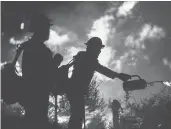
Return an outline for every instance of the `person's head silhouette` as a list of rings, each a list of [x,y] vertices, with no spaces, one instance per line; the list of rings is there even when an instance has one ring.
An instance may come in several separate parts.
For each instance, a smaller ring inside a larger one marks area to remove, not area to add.
[[[101,49],[105,47],[106,46],[102,44],[102,40],[98,37],[93,37],[89,39],[87,43],[85,43],[87,46],[87,52],[91,53],[92,56],[98,57],[101,51]]]
[[[56,55],[55,53],[54,59],[55,65],[58,66],[60,65],[63,60],[63,56],[61,54],[57,53]]]
[[[117,110],[122,107],[121,106],[121,105],[119,101],[117,100],[113,100],[112,104],[112,108],[113,110]]]
[[[42,40],[47,40],[49,38],[49,34],[50,26],[51,26],[50,19],[49,19],[43,14],[39,14],[32,16],[30,24],[30,31],[34,33],[34,36],[41,39]]]

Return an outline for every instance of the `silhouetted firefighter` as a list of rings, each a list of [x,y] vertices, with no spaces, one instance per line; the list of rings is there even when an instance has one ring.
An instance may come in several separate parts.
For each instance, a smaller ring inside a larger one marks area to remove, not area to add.
[[[52,72],[53,64],[52,54],[50,50],[45,46],[44,41],[46,41],[49,37],[50,21],[45,15],[39,14],[34,17],[31,21],[30,31],[34,33],[31,39],[28,41],[22,44],[19,48],[23,50],[22,65],[23,84],[24,88],[22,99],[23,98],[20,102],[24,107],[26,111],[25,120],[27,124],[33,126],[34,128],[39,127],[43,124],[46,124],[48,120],[47,117],[49,98],[49,94],[52,84],[52,77],[50,76]]]
[[[87,46],[87,48],[85,52],[84,51],[78,52],[79,53],[75,56],[74,57],[73,65],[74,69],[71,77],[69,81],[69,85],[70,89],[68,90],[67,94],[71,107],[70,112],[71,110],[71,115],[69,123],[69,129],[81,129],[82,127],[82,122],[84,118],[85,113],[84,109],[85,103],[84,96],[88,91],[88,87],[91,80],[93,76],[95,71],[96,71],[112,79],[113,79],[116,77],[122,80],[122,81],[126,81],[131,78],[131,76],[126,74],[120,73],[120,74],[113,71],[101,65],[98,61],[98,57],[101,51],[101,50],[104,46],[102,43],[101,39],[97,37],[93,37],[86,43],[85,43]]]

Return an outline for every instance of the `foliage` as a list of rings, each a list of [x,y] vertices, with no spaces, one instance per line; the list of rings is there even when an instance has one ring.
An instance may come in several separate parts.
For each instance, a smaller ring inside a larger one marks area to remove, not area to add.
[[[90,115],[89,113],[98,111],[103,112],[105,107],[106,107],[106,104],[104,100],[100,95],[100,92],[98,88],[100,83],[99,84],[96,78],[94,78],[91,82],[89,86],[89,90],[87,95],[85,95],[85,106],[88,114],[86,115]],[[64,96],[57,96],[61,98],[59,99],[58,100],[58,107],[57,111],[58,117],[63,116],[70,116],[70,110],[69,112],[70,106],[70,105],[66,95],[62,95]],[[96,120],[97,121],[99,122],[98,126],[99,126],[100,122],[101,121],[102,126],[103,125],[102,123],[105,122],[100,119],[100,116],[102,119],[102,113],[100,113],[92,118],[90,126],[93,126],[93,124]],[[50,119],[54,119],[54,117],[51,117],[54,116],[54,102],[50,102],[49,111],[50,111],[49,115],[50,117],[51,115]],[[65,121],[64,123],[60,123],[66,126]],[[51,97],[54,99],[53,94]]]
[[[100,93],[99,88],[98,90],[100,84],[97,80],[97,78],[94,78],[91,82],[89,86],[89,90],[87,95],[85,97],[86,102],[85,102],[88,107],[89,112],[95,111],[96,109],[105,110],[103,109],[107,106],[104,100],[105,99],[100,96]]]
[[[165,126],[165,129],[169,127],[168,123],[170,122],[166,122],[171,120],[171,118],[169,118],[167,109],[166,108],[167,103],[171,102],[171,91],[170,87],[163,87],[161,91],[159,93],[153,94],[152,93],[152,97],[148,98],[141,99],[140,102],[137,102],[135,97],[131,93],[126,95],[125,100],[126,103],[125,112],[127,109],[128,113],[123,117],[131,116],[140,117],[142,121],[143,122],[138,124],[141,124],[141,129],[154,129],[158,128],[157,126],[161,124],[161,126]]]
[[[171,102],[171,90],[169,86],[169,88],[167,87],[163,87],[161,91],[159,93],[153,94],[152,93],[152,97],[148,98],[141,99],[139,103],[136,102],[136,100],[132,94],[129,94],[129,99],[128,101],[132,99],[133,100],[135,101],[132,103],[128,102],[127,105],[129,107],[133,108],[138,111],[143,113],[144,112],[150,108],[157,107],[161,105],[166,105],[170,100]]]
[[[89,124],[88,123],[87,129],[105,129],[106,127],[105,120],[102,120],[102,116],[99,114],[98,114],[94,116]]]

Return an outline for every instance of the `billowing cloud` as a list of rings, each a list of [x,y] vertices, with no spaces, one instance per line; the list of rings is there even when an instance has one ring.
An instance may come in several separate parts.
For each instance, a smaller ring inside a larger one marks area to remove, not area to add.
[[[110,47],[106,47],[102,49],[98,59],[100,64],[101,64],[108,67],[109,64],[111,60],[114,56],[116,51],[114,50]]]
[[[143,25],[141,30],[137,33],[139,34],[132,34],[128,35],[125,41],[125,46],[133,48],[144,49],[146,48],[145,43],[146,40],[154,41],[152,40],[158,40],[165,37],[165,32],[162,28],[155,25],[153,26],[150,24],[146,24],[144,25]]]
[[[104,44],[106,45],[108,40],[109,34],[110,36],[111,28],[111,21],[115,20],[113,19],[115,18],[111,15],[106,15],[99,18],[100,19],[95,20],[92,26],[90,33],[88,35],[89,38],[96,36],[102,39],[103,44]]]
[[[126,52],[117,59],[115,59],[111,62],[112,66],[112,69],[117,72],[122,72],[123,70],[123,68],[125,65],[130,66],[136,66],[138,60],[137,55],[138,54],[137,51],[133,50],[130,50]]]
[[[126,2],[125,2],[119,7],[117,12],[116,15],[118,17],[124,16],[124,17],[132,14],[131,10],[133,9],[138,2],[139,1],[128,1]]]
[[[109,9],[106,10],[105,13],[108,14],[116,13],[117,10],[120,3],[121,2],[115,1],[111,1],[108,3],[110,3],[109,7],[110,5]]]
[[[165,33],[163,29],[162,28],[155,25],[153,26],[150,24],[145,24],[142,28],[142,29],[139,34],[140,38],[140,41],[144,41],[146,39],[152,39],[150,40],[156,39],[160,39],[164,37],[165,37]]]
[[[56,45],[60,45],[67,42],[68,40],[69,42],[69,36],[67,34],[59,35],[55,30],[51,29],[50,28],[50,33],[49,40],[46,41],[47,44]]]
[[[45,43],[46,46],[54,53],[55,53],[59,52],[59,48],[60,50],[59,46],[69,41],[69,38],[67,34],[60,35],[54,30],[50,29],[50,34],[49,38]]]
[[[123,62],[122,61],[118,59],[119,60],[116,60],[113,62],[114,66],[114,70],[117,72],[121,72],[122,70],[122,64]]]
[[[113,61],[114,66],[114,70],[118,72],[122,72],[122,70],[123,66],[129,55],[129,54],[130,53],[126,52],[121,56],[120,55],[119,59]]]
[[[77,40],[77,35],[73,32],[69,32],[71,31],[65,32],[67,31],[63,29],[58,27],[54,27],[53,29],[50,29],[50,33],[49,38],[47,41],[45,41],[46,46],[54,53],[56,53],[60,51],[61,46],[67,43],[72,42],[76,40]]]
[[[149,30],[148,38],[151,39],[160,39],[165,37],[165,33],[163,29],[155,25],[154,27],[153,25],[153,29],[152,27],[150,32]]]

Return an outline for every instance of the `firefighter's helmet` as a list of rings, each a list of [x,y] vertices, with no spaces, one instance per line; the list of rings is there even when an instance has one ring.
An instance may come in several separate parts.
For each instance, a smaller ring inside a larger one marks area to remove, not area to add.
[[[102,40],[98,37],[93,37],[89,39],[87,43],[84,43],[88,46],[94,48],[102,48],[106,46],[102,44]]]

